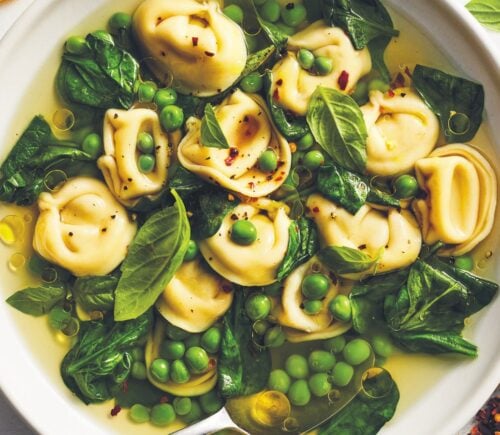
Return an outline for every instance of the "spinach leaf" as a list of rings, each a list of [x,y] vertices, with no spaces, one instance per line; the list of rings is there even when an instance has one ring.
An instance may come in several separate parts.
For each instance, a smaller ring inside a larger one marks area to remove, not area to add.
[[[379,258],[373,258],[361,251],[357,249],[347,247],[329,246],[319,250],[318,256],[321,262],[329,269],[333,272],[340,275],[345,274],[362,272],[367,270],[374,266],[377,262]]]
[[[108,311],[113,309],[114,305],[114,292],[118,284],[119,278],[113,275],[107,275],[105,276],[90,276],[77,278],[74,284],[72,293],[77,303],[87,312],[96,311]]]
[[[204,112],[204,116],[201,123],[201,142],[203,146],[217,148],[221,149],[225,149],[229,148],[229,144],[225,136],[217,119],[212,105],[209,103],[205,105]]]
[[[165,397],[165,392],[157,388],[147,380],[138,380],[131,377],[127,379],[126,384],[114,384],[111,388],[111,394],[114,398],[116,404],[123,408],[130,408],[135,404],[140,404],[150,408],[157,404],[161,403],[161,399]]]
[[[34,316],[41,316],[46,314],[56,305],[65,300],[66,292],[62,286],[48,284],[38,287],[31,287],[18,291],[5,300],[6,302],[14,308],[26,314]]]
[[[17,142],[0,168],[0,200],[8,202],[14,202],[20,205],[29,205],[35,202],[41,192],[47,189],[47,175],[52,171],[58,169],[68,173],[72,166],[83,162],[92,160],[91,156],[79,149],[76,144],[57,139],[53,134],[49,125],[42,116],[35,116]]]
[[[391,37],[385,36],[380,36],[370,41],[367,46],[372,60],[372,71],[376,71],[380,77],[382,79],[387,83],[391,83],[391,74],[385,62],[384,55],[385,57],[385,51],[391,40]],[[391,24],[392,26],[392,19]],[[390,15],[389,18],[390,21]]]
[[[85,403],[95,403],[107,400],[112,397],[110,388],[115,384],[122,384],[130,372],[131,362],[129,351],[146,337],[152,327],[153,319],[152,311],[148,311],[135,319],[124,322],[113,322],[111,318],[100,321],[81,322],[80,329],[77,342],[67,354],[61,363],[61,375],[67,387]]]
[[[56,79],[57,89],[62,98],[71,103],[81,104],[104,109],[116,107],[130,108],[134,101],[134,86],[138,77],[139,67],[138,63],[131,54],[115,45],[112,38],[102,38],[90,33],[86,38],[87,44],[87,50],[80,55],[65,53]]]
[[[175,168],[171,167],[170,172],[171,176],[168,183],[169,187],[175,190],[184,200],[188,194],[189,195],[207,187],[207,183],[202,179],[193,173],[189,171],[182,166],[178,164]]]
[[[190,228],[184,204],[176,192],[172,191],[175,201],[174,205],[154,213],[139,230],[130,247],[127,256],[122,264],[121,269],[122,274],[115,292],[114,316],[116,321],[121,321],[135,318],[143,313],[154,304],[156,300],[182,263],[190,238]]]
[[[222,338],[218,363],[218,390],[222,397],[227,398],[242,395],[248,395],[258,392],[266,385],[271,367],[271,358],[268,350],[258,350],[254,345],[252,339],[252,323],[246,314],[244,306],[247,292],[242,289],[236,291],[230,311],[224,317]]]
[[[471,14],[483,25],[488,28],[492,30],[500,31],[500,5],[497,0],[472,0],[465,5]]]
[[[426,66],[416,65],[413,74],[413,84],[420,95],[427,105],[438,117],[447,142],[466,142],[471,140],[475,135],[481,124],[484,107],[484,90],[482,85]]]
[[[398,36],[400,32],[393,28],[392,22],[387,11],[379,0],[323,0],[323,15],[326,22],[332,26],[337,26],[343,29],[349,36],[355,48],[359,50],[367,46],[369,42],[379,37],[389,37]]]
[[[363,116],[359,107],[351,97],[334,89],[318,87],[313,94],[310,101],[307,116],[307,122],[315,139],[334,162],[347,169],[357,172],[364,172],[366,164],[366,144],[367,132]]]
[[[292,222],[289,227],[289,239],[286,253],[284,258],[277,271],[277,280],[280,281],[290,274],[293,270],[305,262],[315,254],[319,248],[319,237],[314,223],[308,218],[301,217],[297,220]]]

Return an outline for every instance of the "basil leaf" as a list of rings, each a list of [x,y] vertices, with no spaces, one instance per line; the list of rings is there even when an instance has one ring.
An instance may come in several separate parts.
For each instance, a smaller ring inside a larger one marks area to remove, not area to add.
[[[159,211],[152,215],[139,230],[131,245],[127,256],[121,267],[122,274],[115,292],[115,300],[114,315],[116,322],[136,318],[153,305],[166,286],[182,263],[190,238],[190,228],[185,208],[182,200],[173,189],[172,194],[175,199],[175,205]]]
[[[170,168],[171,177],[169,180],[168,184],[171,189],[175,189],[178,194],[183,198],[188,195],[197,192],[208,185],[199,177],[186,169],[182,165],[178,165],[174,168]]]
[[[500,5],[498,0],[473,0],[468,3],[465,6],[474,17],[483,25],[488,28],[493,30],[500,31]]]
[[[229,144],[223,132],[217,119],[212,105],[209,103],[205,105],[204,112],[204,116],[201,123],[201,142],[203,146],[217,148],[225,149],[229,148]]]
[[[367,131],[363,116],[359,107],[351,97],[333,89],[322,87],[318,87],[313,94],[310,101],[307,116],[307,122],[315,139],[333,161],[347,169],[358,172],[364,172],[367,158],[366,145]]]
[[[275,52],[276,50],[275,46],[271,45],[249,55],[244,69],[240,76],[242,78],[251,73],[256,71],[268,61]]]
[[[481,124],[484,107],[484,90],[482,85],[459,77],[450,75],[439,70],[417,64],[413,73],[413,84],[420,95],[427,105],[439,118],[442,130],[448,143],[470,141],[475,135]]]
[[[113,309],[114,305],[114,292],[117,286],[119,278],[113,275],[107,275],[105,276],[96,276],[78,277],[74,284],[72,293],[77,303],[87,312],[96,311],[108,311]]]
[[[60,286],[55,286],[46,285],[38,287],[31,287],[18,291],[9,297],[6,302],[14,308],[26,314],[39,317],[46,314],[56,305],[64,300],[66,296],[66,292],[64,288]]]
[[[378,258],[372,258],[360,250],[347,247],[329,246],[319,251],[318,256],[321,262],[333,272],[340,275],[343,274],[356,273],[365,271],[369,269],[377,263]]]

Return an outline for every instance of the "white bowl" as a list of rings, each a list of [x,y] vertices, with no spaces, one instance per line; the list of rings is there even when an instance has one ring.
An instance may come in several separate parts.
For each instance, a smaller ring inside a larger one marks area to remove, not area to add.
[[[68,35],[87,31],[104,25],[108,16],[117,9],[130,10],[137,0],[117,2],[98,0],[84,2],[79,0],[36,0],[0,43],[0,136],[3,140],[0,152],[0,161],[4,158],[17,136],[35,113],[50,114],[51,105],[45,103],[53,97],[53,82],[62,44]],[[58,365],[65,351],[64,346],[54,340],[41,320],[18,313],[0,301],[0,329],[1,333],[0,386],[14,405],[36,430],[44,434],[89,434],[132,433],[138,430],[121,417],[109,418],[110,405],[93,408],[82,405],[63,385],[58,372]],[[405,367],[397,369],[396,377],[402,393],[401,406],[395,417],[383,430],[383,434],[455,434],[477,410],[500,381],[500,342],[498,338],[500,311],[500,301],[497,297],[494,302],[473,319],[466,332],[467,337],[480,346],[480,356],[474,360],[459,358],[435,358],[432,365],[419,366],[421,358],[405,359]],[[420,28],[447,57],[460,73],[482,83],[486,91],[487,122],[493,127],[500,126],[500,63],[489,46],[484,29],[454,0],[416,0],[410,1],[386,0],[388,4]],[[0,246],[0,300],[20,288],[19,276],[9,271],[5,264],[12,251]],[[490,131],[498,156],[500,148],[500,131],[494,127]],[[496,280],[500,281],[500,256],[496,255],[496,271]],[[488,241],[488,248],[497,248],[498,236]],[[0,217],[6,215],[4,207],[0,205]],[[141,433],[149,432],[148,426],[142,426]]]

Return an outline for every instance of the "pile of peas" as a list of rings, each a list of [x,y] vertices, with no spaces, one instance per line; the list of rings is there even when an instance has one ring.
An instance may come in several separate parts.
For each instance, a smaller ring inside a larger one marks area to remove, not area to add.
[[[299,64],[303,69],[315,74],[324,76],[330,74],[333,69],[333,63],[332,59],[324,56],[316,56],[310,51],[306,49],[302,48],[297,53],[297,60]]]
[[[254,2],[262,19],[277,26],[284,34],[291,35],[297,32],[297,27],[303,24],[307,17],[307,9],[301,4],[291,1],[282,6],[275,0],[255,0]]]
[[[314,315],[319,313],[323,306],[323,300],[327,294],[330,287],[330,281],[328,277],[322,273],[312,273],[305,276],[301,285],[301,291],[304,298],[305,298],[302,305],[305,313],[309,315]]]

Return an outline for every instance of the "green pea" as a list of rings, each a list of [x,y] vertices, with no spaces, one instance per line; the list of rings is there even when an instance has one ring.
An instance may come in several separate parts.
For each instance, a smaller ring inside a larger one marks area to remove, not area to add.
[[[188,397],[176,397],[173,402],[173,406],[175,411],[177,415],[182,416],[184,416],[190,413],[192,408],[192,402],[190,398]]]
[[[237,5],[233,4],[228,6],[223,9],[223,13],[229,18],[233,21],[238,24],[242,24],[244,15],[242,8]]]
[[[140,361],[134,361],[132,364],[131,370],[131,374],[132,378],[139,380],[145,380],[147,377],[147,371],[146,367],[144,363]]]
[[[168,323],[166,326],[166,335],[171,339],[177,341],[186,339],[190,334],[186,331],[172,324]]]
[[[377,355],[385,358],[389,357],[393,353],[393,348],[392,343],[389,337],[382,335],[374,335],[371,340],[371,344],[374,351]]]
[[[307,11],[305,7],[301,4],[292,2],[288,2],[281,10],[281,18],[285,24],[292,27],[296,27],[305,21],[307,17]]]
[[[274,172],[277,168],[278,162],[278,158],[276,154],[273,149],[268,149],[262,153],[259,157],[258,162],[260,169],[264,172]]]
[[[188,349],[192,347],[201,346],[201,335],[199,334],[193,334],[188,337],[188,338],[184,340],[187,349]]]
[[[95,159],[102,154],[103,148],[101,136],[95,133],[91,133],[85,137],[82,143],[82,150],[86,153],[90,155],[92,159]]]
[[[331,378],[333,384],[340,387],[344,387],[348,385],[351,381],[353,377],[354,373],[353,367],[345,362],[342,361],[337,363],[334,367],[332,371]]]
[[[258,320],[253,323],[252,328],[255,333],[256,334],[260,336],[264,336],[270,326],[270,323],[265,320]]]
[[[368,84],[368,90],[371,91],[375,90],[379,91],[383,93],[387,92],[390,89],[390,85],[385,81],[381,79],[375,78],[371,80],[370,80]]]
[[[238,220],[232,225],[230,234],[231,240],[237,244],[245,246],[251,245],[257,238],[257,230],[255,226],[251,221],[245,220]]]
[[[138,98],[140,102],[152,102],[154,98],[155,94],[157,90],[157,85],[153,82],[144,82],[139,85],[138,92]]]
[[[315,58],[314,54],[310,51],[302,48],[297,53],[297,60],[300,66],[305,69],[307,70],[311,68],[314,64]]]
[[[50,311],[48,315],[48,320],[51,327],[57,330],[62,330],[68,326],[72,319],[71,313],[63,308],[59,306],[54,306]]]
[[[218,395],[216,390],[214,389],[203,395],[199,396],[199,401],[202,409],[205,413],[210,415],[215,413],[223,407],[223,402],[219,395]]]
[[[158,107],[158,108],[162,109],[166,106],[175,104],[178,98],[177,93],[174,89],[168,88],[158,89],[154,97],[154,102]]]
[[[268,381],[268,389],[279,391],[285,394],[287,393],[289,389],[291,384],[291,380],[288,374],[284,370],[280,369],[276,369],[271,371]]]
[[[311,352],[308,358],[308,363],[310,368],[313,372],[320,373],[324,373],[330,370],[334,367],[336,360],[334,355],[327,351],[323,350],[316,350]]]
[[[457,268],[468,271],[472,271],[474,268],[474,262],[472,257],[468,255],[463,255],[454,258],[454,264]]]
[[[165,340],[161,345],[160,350],[160,355],[164,358],[168,360],[172,360],[181,359],[184,355],[186,348],[184,342],[180,341]]]
[[[324,350],[335,353],[340,353],[343,349],[345,347],[346,341],[345,337],[341,335],[341,336],[334,337],[325,341],[324,341],[322,346]]]
[[[213,354],[218,353],[222,338],[222,334],[220,328],[216,327],[212,327],[205,331],[201,337],[201,341],[200,342],[202,347],[208,352]]]
[[[356,85],[356,86],[351,96],[356,102],[358,105],[362,105],[366,103],[368,100],[368,83],[365,81],[359,81]]]
[[[85,53],[90,49],[85,38],[80,36],[71,36],[66,40],[65,45],[65,50],[71,54],[80,55]]]
[[[195,240],[190,240],[184,257],[183,261],[190,261],[194,260],[197,256],[199,252],[199,249],[197,244]]]
[[[190,378],[190,374],[188,369],[185,363],[181,360],[176,360],[172,362],[170,372],[170,378],[174,383],[181,384],[188,382]]]
[[[357,338],[347,343],[343,350],[343,355],[346,362],[352,365],[358,365],[362,363],[368,359],[371,353],[371,348],[369,343],[365,339]]]
[[[266,318],[269,314],[271,309],[271,301],[266,295],[262,294],[254,294],[248,298],[245,305],[245,309],[248,316],[251,320],[258,320]]]
[[[314,65],[316,72],[320,75],[326,75],[330,74],[333,69],[333,63],[332,59],[329,58],[324,56],[319,56],[315,58]]]
[[[129,14],[121,12],[117,12],[111,16],[108,22],[109,27],[112,32],[117,32],[121,30],[128,30],[130,27],[132,22],[132,18]]]
[[[182,421],[188,424],[192,423],[201,419],[203,414],[203,412],[197,400],[192,399],[191,402],[191,410],[185,415],[181,415],[180,418]]]
[[[290,387],[287,395],[292,405],[297,406],[304,406],[309,403],[311,398],[311,394],[306,380],[300,379],[292,383]]]
[[[285,369],[288,374],[293,378],[298,379],[304,379],[308,377],[309,373],[309,369],[307,360],[304,356],[297,354],[292,354],[286,359],[285,364]]]
[[[184,114],[183,109],[175,105],[167,105],[161,110],[160,115],[160,122],[162,126],[167,132],[171,132],[176,130],[183,126],[184,120]]]
[[[308,151],[304,156],[303,161],[303,165],[308,169],[311,171],[314,171],[324,164],[325,160],[324,156],[322,152],[318,150],[311,150],[313,151]]]
[[[341,294],[339,294],[332,299],[329,305],[329,309],[333,317],[338,320],[345,322],[350,322],[352,315],[352,310],[350,301],[348,296]]]
[[[150,411],[148,408],[141,404],[133,404],[128,412],[128,416],[133,422],[138,423],[144,423],[149,421],[150,419]]]
[[[168,381],[169,373],[169,363],[165,359],[161,358],[156,358],[151,364],[149,370],[153,378],[158,381],[164,383]]]
[[[155,146],[154,141],[152,135],[146,132],[142,132],[138,134],[137,139],[137,146],[139,150],[143,153],[148,154],[152,154],[154,151]]]
[[[323,397],[327,395],[330,391],[332,386],[329,380],[329,375],[325,373],[316,373],[309,378],[308,384],[311,392],[314,396],[319,397]]]
[[[268,329],[265,334],[264,338],[264,342],[265,346],[272,348],[276,348],[282,346],[286,339],[286,337],[280,326],[275,326]]]
[[[149,173],[153,171],[156,163],[156,160],[154,155],[146,154],[141,154],[138,159],[138,162],[137,162],[140,172],[145,173]]]
[[[320,300],[305,300],[303,303],[303,309],[306,314],[311,315],[315,315],[319,313],[322,310],[323,306],[323,302]]]
[[[310,148],[314,143],[314,138],[312,134],[310,133],[306,133],[303,137],[299,139],[296,143],[298,150],[303,151],[304,151]]]
[[[409,175],[402,175],[395,179],[393,184],[394,192],[394,196],[401,199],[406,198],[414,197],[419,189],[417,180],[413,176]]]
[[[137,346],[133,348],[129,351],[132,361],[144,362],[144,348]]]
[[[296,29],[293,27],[289,26],[282,22],[279,21],[275,23],[275,25],[280,31],[286,35],[291,36],[295,33],[296,33]]]
[[[156,426],[167,426],[175,420],[176,416],[174,409],[171,404],[165,403],[161,403],[163,404],[158,404],[153,407],[151,411],[150,418],[151,423]]]
[[[303,280],[301,285],[301,289],[302,293],[306,298],[314,300],[324,298],[328,292],[330,286],[330,282],[327,276],[321,273],[313,273],[306,276]]]
[[[275,0],[268,0],[259,8],[259,12],[263,20],[273,23],[277,22],[280,17],[280,4]]]
[[[185,354],[185,359],[190,372],[194,374],[204,373],[208,368],[209,362],[209,358],[206,351],[201,347],[195,346],[188,349]]]

